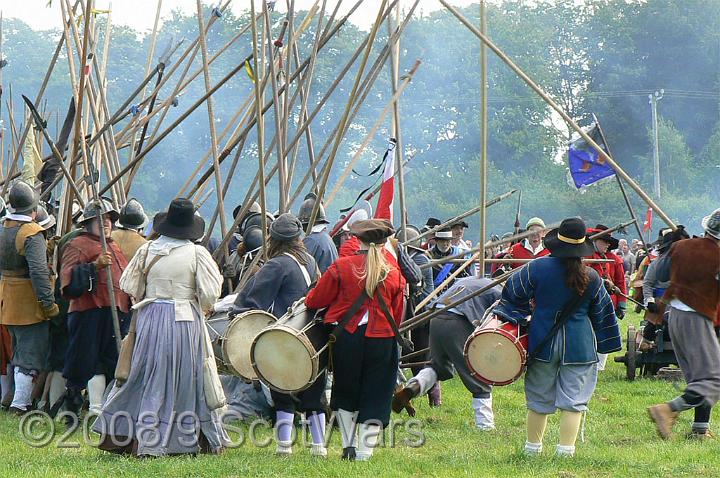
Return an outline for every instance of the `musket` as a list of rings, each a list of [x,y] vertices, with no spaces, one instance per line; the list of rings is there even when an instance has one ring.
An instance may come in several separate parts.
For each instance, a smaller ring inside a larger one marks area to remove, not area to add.
[[[591,241],[600,237],[604,235],[613,233],[613,232],[621,230],[632,224],[636,222],[636,218],[627,222],[619,224],[611,228],[596,233],[589,237]]]
[[[483,207],[486,208],[498,203],[520,190],[516,189],[513,189],[491,199],[486,202],[484,206],[479,205],[465,212],[446,221],[441,224],[430,229],[422,233],[417,237],[409,241],[402,242],[404,246],[409,242],[415,242],[435,232],[450,226],[454,223],[479,212]]]

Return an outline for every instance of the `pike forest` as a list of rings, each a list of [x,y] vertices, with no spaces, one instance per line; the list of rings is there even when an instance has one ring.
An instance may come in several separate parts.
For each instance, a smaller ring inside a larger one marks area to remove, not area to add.
[[[720,196],[720,0],[662,0],[648,1],[600,0],[536,2],[495,1],[488,4],[488,36],[565,109],[581,126],[590,124],[594,112],[603,127],[612,156],[649,193],[653,188],[653,136],[649,95],[662,88],[664,95],[658,105],[661,205],[671,218],[698,234],[700,220]],[[402,138],[406,160],[405,185],[408,223],[421,225],[428,216],[448,218],[479,203],[480,99],[480,42],[446,10],[422,11],[424,0],[401,36],[400,75],[406,73],[417,59],[423,62],[400,98]],[[567,150],[571,129],[503,63],[488,50],[488,159],[488,199],[514,188],[523,190],[522,217],[541,216],[549,223],[578,214],[590,223],[616,224],[628,220],[628,212],[614,179],[578,192],[568,181]],[[129,194],[143,201],[150,214],[162,209],[179,190],[200,161],[204,161],[211,145],[205,108],[198,108],[146,157]],[[62,30],[36,31],[17,19],[3,19],[4,86],[2,112],[6,169],[13,136],[7,108],[12,102],[18,132],[23,121],[21,93],[34,98]],[[150,38],[126,26],[114,25],[110,47],[107,90],[110,109],[118,108],[143,79]],[[349,129],[327,183],[330,189],[392,96],[390,68],[386,65]],[[308,107],[313,109],[367,32],[349,24],[332,38],[317,58]],[[341,208],[352,205],[359,192],[379,181],[378,176],[365,176],[382,161],[392,122],[390,114],[368,145],[347,181],[327,209],[332,222]],[[320,151],[339,121],[352,86],[356,63],[311,124],[315,152]],[[56,137],[71,95],[67,60],[64,48],[43,102],[51,135]],[[242,70],[213,95],[218,132],[225,127],[254,88],[250,77]],[[249,134],[225,202],[226,215],[244,198],[258,167],[255,128]],[[163,21],[157,42],[159,52],[173,40],[197,36],[197,18],[174,12]],[[249,22],[249,11],[237,17],[227,11],[208,33],[208,49],[212,54]],[[252,38],[249,31],[211,66],[211,76],[217,81],[251,53]],[[493,205],[488,214],[488,233],[502,233],[512,229],[518,197]],[[169,123],[205,93],[201,80],[190,83],[165,121]],[[301,139],[292,180],[295,188],[309,167],[306,138]],[[315,35],[313,21],[298,42],[301,59],[310,54]],[[277,182],[272,181],[267,192],[269,210],[278,208]],[[645,204],[628,188],[630,199],[641,222],[645,216]],[[380,27],[370,62],[387,40],[388,29]],[[462,8],[462,13],[479,25],[479,5]],[[213,194],[200,211],[208,216],[216,207]],[[478,234],[477,217],[471,217],[468,238]],[[274,122],[267,118],[266,139],[274,136]],[[290,209],[295,211],[309,186],[305,186]],[[273,31],[280,30],[281,13],[274,13]],[[170,95],[171,85],[159,92],[159,101]],[[127,162],[128,146],[120,151],[121,163]],[[224,178],[231,161],[222,164]],[[203,65],[198,54],[193,69]]]

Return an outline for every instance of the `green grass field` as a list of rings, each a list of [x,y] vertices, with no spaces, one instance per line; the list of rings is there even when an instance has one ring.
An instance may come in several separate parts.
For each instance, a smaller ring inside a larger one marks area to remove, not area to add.
[[[578,442],[576,458],[559,459],[552,456],[557,439],[557,415],[551,418],[545,440],[545,451],[540,458],[523,457],[525,407],[521,382],[505,387],[496,388],[494,394],[497,431],[477,432],[473,425],[470,396],[457,379],[443,384],[443,407],[431,410],[424,399],[416,403],[425,436],[425,446],[414,448],[401,443],[409,435],[399,427],[396,447],[377,450],[371,462],[363,463],[340,462],[339,434],[334,434],[327,461],[312,459],[307,451],[296,445],[294,455],[289,458],[274,457],[274,447],[257,448],[247,444],[218,456],[178,457],[159,459],[136,459],[114,456],[84,445],[74,448],[59,448],[57,439],[44,448],[32,448],[21,439],[18,419],[5,414],[0,415],[0,476],[26,477],[71,476],[202,476],[213,477],[236,476],[422,476],[595,477],[699,477],[720,475],[720,458],[717,441],[692,442],[684,438],[692,420],[692,412],[684,413],[676,427],[676,436],[666,443],[658,439],[645,411],[646,406],[672,398],[677,392],[671,382],[643,379],[630,383],[624,379],[625,370],[622,364],[612,363],[610,358],[608,369],[602,373],[585,425],[585,443]],[[638,324],[638,317],[624,320],[623,329],[631,322]],[[83,442],[83,435],[75,435],[69,440]]]

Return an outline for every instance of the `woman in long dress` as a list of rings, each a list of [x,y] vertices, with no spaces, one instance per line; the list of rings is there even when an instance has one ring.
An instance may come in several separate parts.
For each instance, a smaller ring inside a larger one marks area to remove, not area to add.
[[[94,426],[95,431],[101,433],[100,448],[107,451],[144,456],[159,456],[205,452],[218,453],[230,442],[217,413],[209,408],[205,398],[203,364],[210,351],[206,349],[204,314],[219,297],[222,279],[217,267],[207,250],[193,242],[203,236],[205,222],[195,213],[192,201],[181,198],[172,201],[168,211],[155,215],[153,228],[160,236],[140,248],[126,269],[120,281],[121,288],[135,299],[136,338],[128,380],[123,384],[114,386]]]

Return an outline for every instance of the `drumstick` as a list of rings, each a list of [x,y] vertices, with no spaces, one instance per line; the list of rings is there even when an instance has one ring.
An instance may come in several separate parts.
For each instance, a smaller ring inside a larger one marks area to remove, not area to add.
[[[400,357],[399,361],[407,360],[407,359],[416,357],[424,354],[428,352],[429,352],[430,348],[426,346],[426,348],[416,351],[413,352]]]
[[[422,362],[408,363],[404,364],[400,364],[400,368],[411,368],[425,366],[430,364],[432,362],[428,361],[424,361]]]

